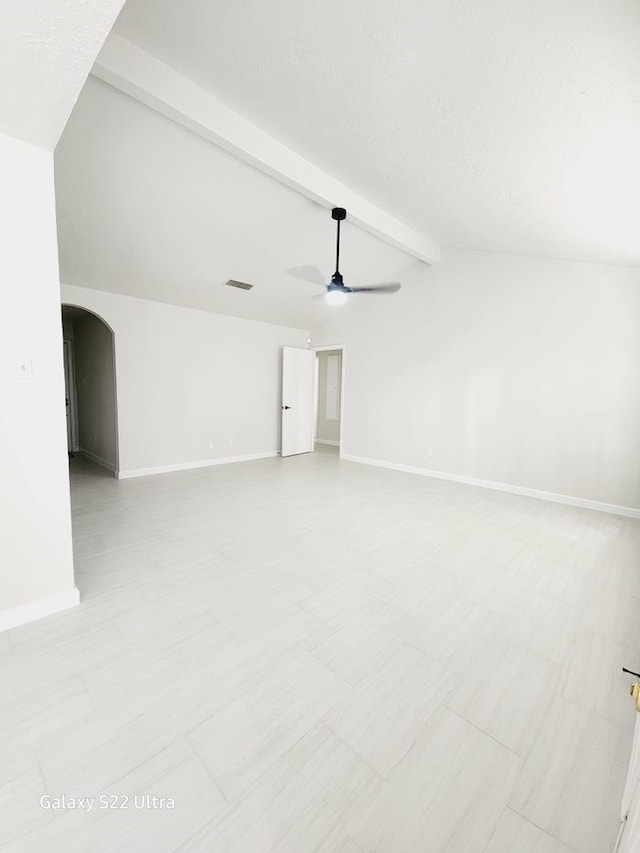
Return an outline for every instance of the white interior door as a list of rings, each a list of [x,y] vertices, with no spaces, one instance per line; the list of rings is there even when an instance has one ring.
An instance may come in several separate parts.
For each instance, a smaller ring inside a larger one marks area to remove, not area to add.
[[[636,719],[635,729],[626,783],[622,799],[621,816],[624,822],[619,846],[614,849],[619,853],[636,853],[640,848],[640,715],[638,711],[634,711]]]
[[[284,346],[283,351],[282,368],[281,453],[282,457],[313,451],[314,422],[315,351]]]

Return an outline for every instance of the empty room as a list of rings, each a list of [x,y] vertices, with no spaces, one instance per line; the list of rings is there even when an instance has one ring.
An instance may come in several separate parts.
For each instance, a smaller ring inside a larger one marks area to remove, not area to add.
[[[640,845],[640,6],[631,0],[560,0],[554,3],[241,0],[6,0],[0,11],[0,239],[2,394],[0,417],[0,849],[17,853],[224,853],[638,853]]]

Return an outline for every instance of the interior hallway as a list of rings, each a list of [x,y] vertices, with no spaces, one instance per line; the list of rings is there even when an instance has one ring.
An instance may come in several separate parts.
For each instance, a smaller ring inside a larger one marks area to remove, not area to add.
[[[635,718],[621,666],[639,667],[640,521],[340,461],[334,453],[323,452],[284,460],[275,459],[120,481],[80,457],[72,460],[72,496],[77,580],[82,606],[0,635],[1,708],[0,840],[16,851],[154,850],[243,851],[390,851],[601,853],[612,850]],[[96,796],[104,792],[174,797],[175,809],[44,810],[38,805],[41,795]]]

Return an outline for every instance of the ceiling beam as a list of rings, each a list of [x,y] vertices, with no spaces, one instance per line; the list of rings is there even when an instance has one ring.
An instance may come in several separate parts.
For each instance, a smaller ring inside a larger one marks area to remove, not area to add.
[[[339,206],[348,209],[350,221],[384,241],[429,265],[440,261],[440,248],[431,238],[415,231],[287,147],[228,107],[216,98],[137,46],[115,34],[110,34],[92,70],[93,75],[167,117],[327,208]]]

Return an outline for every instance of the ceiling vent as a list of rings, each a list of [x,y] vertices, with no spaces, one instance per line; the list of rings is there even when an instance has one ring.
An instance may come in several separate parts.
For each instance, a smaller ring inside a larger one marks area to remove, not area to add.
[[[248,283],[243,282],[231,279],[225,282],[226,286],[232,287],[247,291],[252,289],[253,285]]]

